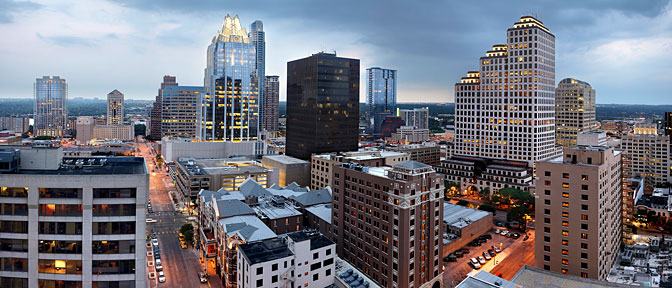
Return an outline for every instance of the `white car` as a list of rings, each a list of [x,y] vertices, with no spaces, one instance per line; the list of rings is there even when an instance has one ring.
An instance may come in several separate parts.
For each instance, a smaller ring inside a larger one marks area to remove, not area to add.
[[[477,258],[471,258],[470,261],[470,263],[474,269],[480,269],[481,267],[480,263],[475,259]]]
[[[505,236],[510,233],[508,230],[505,230],[500,233],[502,236]]]
[[[482,265],[485,265],[486,263],[485,259],[481,256],[478,256],[477,258],[479,263]]]
[[[154,246],[158,246],[159,244],[158,239],[154,239],[153,238],[152,243]]]
[[[165,276],[163,272],[164,271],[160,271],[158,274],[158,281],[162,283],[164,283],[166,280]]]
[[[500,234],[502,230],[500,229],[495,229],[494,232],[496,234]]]
[[[162,264],[161,259],[156,259],[155,262],[155,270],[161,272],[162,272],[163,268],[162,270]]]
[[[146,223],[153,223],[157,222],[157,220],[152,218],[146,218]]]
[[[488,252],[486,251],[485,251],[482,253],[484,258],[488,261],[492,259],[492,258]]]

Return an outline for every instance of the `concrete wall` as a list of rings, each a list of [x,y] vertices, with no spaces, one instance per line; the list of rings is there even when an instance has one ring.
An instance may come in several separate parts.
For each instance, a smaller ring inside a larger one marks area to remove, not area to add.
[[[171,140],[163,139],[161,145],[161,154],[166,162],[173,162],[183,157],[204,158],[228,158],[232,156],[250,156],[258,154],[258,149],[254,146],[261,145],[266,145],[261,142],[256,141],[234,142],[189,142],[178,140]]]
[[[489,214],[488,216],[484,217],[473,223],[468,226],[464,227],[461,231],[462,237],[454,240],[446,245],[443,245],[443,257],[444,257],[453,252],[466,246],[471,241],[488,232],[494,227],[493,220],[493,215]]]
[[[273,157],[268,157],[264,156],[262,159],[262,165],[266,168],[277,168],[279,175],[279,180],[278,185],[285,187],[293,182],[303,187],[306,186],[310,186],[310,163],[311,162],[300,160],[304,162],[298,163],[287,163],[279,161]]]

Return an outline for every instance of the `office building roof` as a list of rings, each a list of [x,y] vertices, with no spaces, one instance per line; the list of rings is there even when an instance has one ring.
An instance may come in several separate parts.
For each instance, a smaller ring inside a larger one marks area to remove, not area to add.
[[[268,159],[281,163],[286,164],[306,164],[310,162],[303,160],[289,156],[285,155],[266,155],[262,157]]]
[[[479,220],[491,214],[490,212],[483,211],[470,208],[450,203],[444,202],[443,213],[443,222],[450,226],[458,228],[463,228],[469,225],[474,222]]]
[[[302,230],[304,231],[299,231],[286,234],[286,236],[290,238],[295,242],[301,242],[305,241],[310,240],[310,249],[311,251],[331,245],[334,245],[334,243],[326,237],[317,231],[310,231]]]
[[[629,287],[633,287],[635,286],[613,283],[563,274],[552,272],[537,268],[524,265],[510,281],[525,288],[550,288],[573,287],[584,288]]]
[[[267,262],[288,257],[294,255],[288,248],[286,243],[281,238],[274,238],[265,240],[247,243],[239,245],[237,249],[242,253],[249,263],[251,265]]]
[[[331,204],[321,204],[305,208],[308,212],[312,214],[321,219],[327,223],[331,224],[332,211],[331,210],[332,207]]]
[[[470,273],[465,279],[456,286],[456,288],[516,288],[520,287],[520,286],[489,273],[485,271],[479,271],[474,274]]]
[[[19,174],[50,175],[118,175],[141,174],[147,174],[144,158],[140,157],[87,157],[83,158],[70,158],[64,159],[57,170],[19,170]]]
[[[242,240],[249,242],[268,239],[277,237],[278,236],[258,218],[255,216],[249,216],[236,216],[219,220],[218,222],[223,232],[230,236],[236,234],[238,234]]]

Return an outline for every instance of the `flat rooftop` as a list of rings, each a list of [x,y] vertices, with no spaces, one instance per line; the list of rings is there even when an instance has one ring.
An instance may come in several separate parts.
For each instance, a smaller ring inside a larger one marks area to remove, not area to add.
[[[295,242],[300,242],[310,240],[310,249],[311,251],[331,245],[335,244],[326,237],[320,233],[316,231],[298,231],[296,232],[289,233],[286,235]]]
[[[179,165],[183,166],[190,175],[228,175],[251,174],[256,174],[268,172],[268,169],[258,165],[254,161],[244,160],[218,159],[179,159],[178,161]]]
[[[303,160],[285,155],[267,155],[262,157],[268,159],[285,164],[307,164],[310,162]]]
[[[120,175],[143,174],[147,174],[145,167],[145,160],[141,157],[78,157],[74,158],[68,158],[64,159],[60,167],[56,170],[19,170],[18,174],[45,175]],[[76,164],[81,162],[81,165]]]
[[[241,252],[251,265],[271,261],[288,257],[294,255],[288,248],[286,243],[282,239],[276,238],[264,240],[239,245],[237,249]]]
[[[259,199],[259,205],[253,207],[254,211],[267,217],[270,219],[281,219],[289,217],[300,216],[302,215],[293,205],[287,202],[280,204],[276,204],[271,201],[271,199]]]
[[[526,265],[522,267],[510,281],[525,288],[535,288],[558,287],[574,287],[591,288],[614,287],[634,287],[630,285],[612,283],[590,279],[548,271]]]
[[[450,203],[444,202],[443,213],[443,221],[445,224],[459,228],[463,228],[491,214],[490,212],[483,211],[470,208]]]

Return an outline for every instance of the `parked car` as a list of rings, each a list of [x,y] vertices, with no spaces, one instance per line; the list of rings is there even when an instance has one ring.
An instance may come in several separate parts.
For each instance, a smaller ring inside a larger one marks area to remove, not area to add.
[[[199,272],[198,274],[200,282],[202,283],[206,283],[208,281],[207,277],[204,272]]]
[[[495,257],[496,256],[496,252],[492,249],[488,249],[487,251],[489,255],[490,254],[491,257]]]
[[[479,269],[481,268],[481,264],[479,262],[476,258],[471,258],[469,264],[475,269]]]
[[[500,229],[495,229],[494,232],[495,234],[499,234],[503,231]]]
[[[494,245],[493,244],[492,248],[496,253],[500,253],[501,251],[501,250],[498,246]]]
[[[463,248],[462,251],[463,254],[469,254],[470,252],[470,250],[465,248]]]
[[[159,272],[163,270],[162,268],[162,264],[160,259],[156,259],[155,262],[155,267],[156,271],[160,271]]]
[[[483,253],[482,251],[482,254],[486,261],[488,261],[492,259],[492,258],[488,252],[484,251]]]
[[[503,236],[507,236],[510,232],[507,230],[503,230],[500,234]]]
[[[155,239],[152,240],[152,244],[155,246],[158,246],[159,245],[158,241],[159,240],[155,238]]]
[[[456,262],[456,258],[457,258],[454,254],[450,254],[442,259],[444,260],[442,261],[449,262]]]
[[[487,262],[486,261],[482,256],[478,256],[477,258],[479,263],[482,265],[483,265]]]
[[[153,239],[157,239],[157,237],[156,233],[152,233],[151,238]]]
[[[163,271],[160,271],[158,275],[158,278],[159,282],[163,283],[166,282],[166,279],[164,274]]]
[[[492,235],[490,234],[485,234],[480,237],[484,237],[484,239],[488,239],[488,240],[492,239]]]
[[[511,237],[514,239],[518,239],[520,236],[521,235],[517,233],[513,233]]]
[[[157,220],[152,218],[146,218],[146,223],[153,223],[157,222]]]
[[[464,256],[462,251],[460,250],[458,250],[454,252],[454,255],[458,258],[462,258]]]

